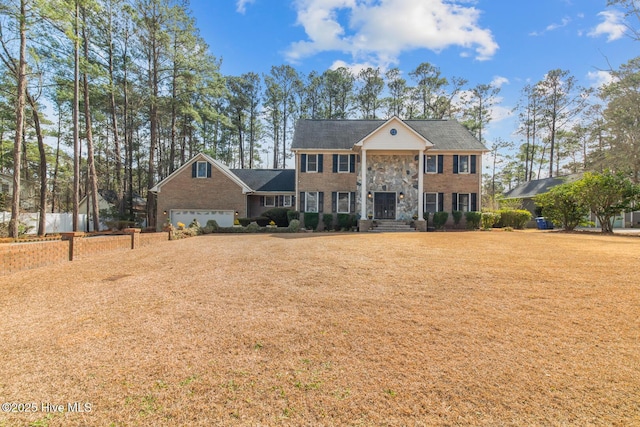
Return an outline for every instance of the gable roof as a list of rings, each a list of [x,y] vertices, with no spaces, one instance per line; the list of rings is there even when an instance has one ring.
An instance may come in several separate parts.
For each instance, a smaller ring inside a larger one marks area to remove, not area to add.
[[[231,171],[250,187],[254,192],[295,192],[295,169],[231,169]]]
[[[198,153],[168,176],[152,187],[149,191],[156,193],[160,192],[162,186],[189,167],[196,161],[205,161],[211,164],[219,170],[226,176],[241,187],[243,193],[252,192],[252,189],[237,176],[224,164],[203,153]]]
[[[364,139],[389,120],[298,120],[295,129],[291,150],[304,149],[333,150],[338,149],[351,150],[355,144]],[[455,120],[401,120],[407,125],[412,128],[415,132],[434,145],[433,150],[468,150],[486,151],[485,147],[465,128]]]
[[[531,198],[547,192],[554,187],[567,182],[572,182],[579,179],[580,175],[578,174],[541,179],[529,181],[514,188],[504,193],[504,197],[508,199],[514,199]]]

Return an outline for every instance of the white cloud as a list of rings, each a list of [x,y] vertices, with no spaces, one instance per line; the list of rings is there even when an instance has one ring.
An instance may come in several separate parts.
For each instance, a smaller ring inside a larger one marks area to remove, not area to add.
[[[254,3],[255,0],[237,0],[236,7],[236,11],[239,13],[244,14],[246,11],[246,7],[249,3],[250,4]]]
[[[554,23],[550,24],[542,31],[534,31],[529,33],[530,36],[541,36],[545,34],[547,32],[553,31],[567,26],[572,22],[572,18],[566,17],[562,19],[560,23]]]
[[[508,78],[501,76],[495,76],[491,83],[489,84],[493,87],[501,88],[503,85],[508,84],[510,83],[508,79]]]
[[[614,77],[611,73],[607,71],[599,70],[600,71],[588,72],[587,75],[587,79],[591,82],[590,86],[596,89],[608,84],[614,81]]]
[[[624,21],[624,15],[621,11],[614,10],[599,12],[598,16],[602,17],[605,20],[602,22],[589,32],[588,35],[592,37],[598,37],[604,35],[606,35],[609,42],[616,40],[624,36],[626,28]]]
[[[478,23],[481,12],[472,6],[463,6],[468,0],[449,1],[442,0],[298,0],[295,3],[298,18],[297,23],[305,29],[308,39],[293,43],[287,53],[290,60],[295,61],[325,51],[338,51],[350,54],[355,62],[374,62],[382,66],[395,63],[402,52],[418,49],[427,49],[438,52],[452,46],[463,47],[463,55],[473,49],[477,60],[489,60],[499,48],[490,30],[481,28]]]

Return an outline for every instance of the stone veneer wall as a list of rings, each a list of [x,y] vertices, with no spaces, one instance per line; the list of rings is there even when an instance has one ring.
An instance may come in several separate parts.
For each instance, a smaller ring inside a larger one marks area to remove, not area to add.
[[[397,201],[396,218],[400,220],[410,220],[418,211],[418,161],[415,154],[401,155],[380,155],[367,152],[367,177],[366,190],[373,192],[389,192],[404,193],[404,199]],[[356,212],[360,213],[361,199],[361,163],[358,163],[357,174]],[[373,199],[367,201],[366,213],[373,213]]]

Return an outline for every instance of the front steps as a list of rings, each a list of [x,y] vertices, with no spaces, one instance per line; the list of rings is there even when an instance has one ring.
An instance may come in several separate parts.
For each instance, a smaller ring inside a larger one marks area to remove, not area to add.
[[[408,224],[404,221],[386,220],[375,220],[372,228],[368,231],[372,232],[376,232],[380,233],[385,232],[415,232],[415,229]]]

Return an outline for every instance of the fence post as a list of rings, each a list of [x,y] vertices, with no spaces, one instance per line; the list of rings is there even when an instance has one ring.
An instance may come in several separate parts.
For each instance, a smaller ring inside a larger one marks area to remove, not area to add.
[[[85,232],[65,232],[61,234],[63,241],[69,241],[69,261],[74,261],[75,252],[77,248],[75,244],[78,240],[84,236]]]
[[[140,245],[140,235],[141,229],[139,228],[127,228],[122,231],[126,234],[130,234],[131,238],[131,249],[134,249]]]

